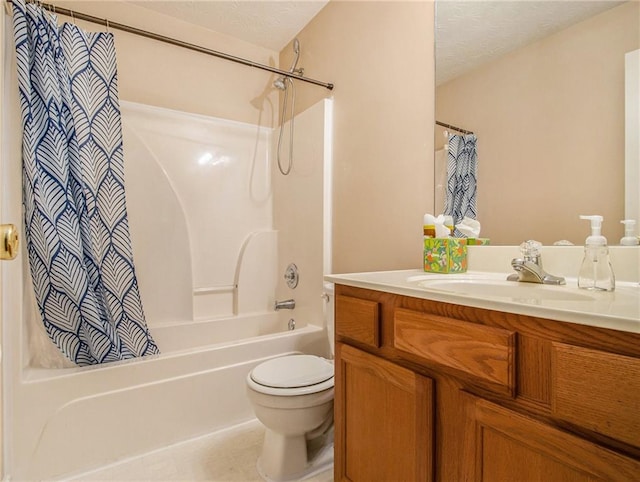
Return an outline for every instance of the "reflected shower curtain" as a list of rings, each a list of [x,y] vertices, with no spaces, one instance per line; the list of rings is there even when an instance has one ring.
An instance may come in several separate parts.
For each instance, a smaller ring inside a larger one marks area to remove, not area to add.
[[[477,214],[476,207],[477,179],[477,153],[476,149],[477,139],[474,134],[467,135],[450,135],[448,146],[447,179],[444,215],[452,215],[455,226],[465,217],[476,219]],[[462,236],[457,230],[455,236]]]
[[[58,28],[56,16],[35,5],[13,0],[13,15],[23,132],[23,197],[27,250],[36,299],[48,335],[66,356],[79,365],[88,365],[159,353],[147,328],[135,276],[125,203],[123,151],[113,36],[107,33],[88,33],[69,23]]]

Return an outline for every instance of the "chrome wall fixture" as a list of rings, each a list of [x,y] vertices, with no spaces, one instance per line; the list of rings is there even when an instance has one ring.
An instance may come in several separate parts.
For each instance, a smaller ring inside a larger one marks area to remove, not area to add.
[[[284,277],[288,287],[291,289],[295,289],[299,282],[299,272],[297,267],[294,263],[290,263],[287,268]]]

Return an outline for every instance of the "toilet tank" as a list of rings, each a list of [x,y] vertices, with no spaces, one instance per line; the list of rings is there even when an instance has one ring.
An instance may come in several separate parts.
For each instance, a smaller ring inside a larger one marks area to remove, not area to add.
[[[324,318],[326,323],[330,349],[330,358],[333,359],[335,354],[335,315],[334,311],[335,301],[335,296],[334,283],[324,283],[323,294],[325,302],[324,305]]]

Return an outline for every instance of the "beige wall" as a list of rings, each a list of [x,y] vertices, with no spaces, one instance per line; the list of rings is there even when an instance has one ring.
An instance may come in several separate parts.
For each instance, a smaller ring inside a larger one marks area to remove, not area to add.
[[[333,96],[335,116],[334,137],[334,212],[333,271],[338,272],[420,267],[421,262],[421,226],[423,213],[433,210],[433,47],[433,2],[332,0],[299,35],[301,46],[300,66],[305,67],[305,75],[336,84],[333,93],[321,87],[297,83],[296,111],[300,112],[326,96]],[[120,95],[122,99],[271,126],[277,124],[278,110],[276,93],[271,87],[274,75],[114,30],[118,55]],[[149,30],[268,64],[278,64],[278,54],[234,39],[169,18],[127,3],[66,1],[58,5]],[[262,115],[249,101],[264,93],[268,94]],[[290,44],[282,52],[281,64],[288,68],[293,54]]]
[[[588,222],[577,219],[580,214],[600,214],[605,217],[604,232],[611,244],[617,244],[624,230],[619,221],[624,217],[624,52],[640,48],[640,2],[629,2],[508,55],[443,85],[436,90],[436,119],[475,131],[478,137],[478,168],[479,172],[478,217],[483,226],[482,234],[498,244],[518,244],[525,239],[537,239],[547,244],[563,238],[582,245],[588,232]],[[443,141],[442,129],[436,129],[436,144]]]
[[[300,66],[304,67],[306,76],[335,84],[334,92],[297,83],[297,111],[303,110],[324,96],[333,96],[335,118],[333,152],[334,164],[334,211],[333,272],[415,268],[421,266],[422,214],[433,210],[433,85],[434,81],[433,50],[433,2],[378,2],[333,0],[298,35],[301,45]],[[279,63],[287,69],[291,63],[292,51],[289,45],[282,53]]]
[[[270,127],[274,125],[277,117],[277,92],[272,88],[273,74],[253,68],[117,30],[111,29],[115,36],[118,66],[120,99],[167,108],[252,123]],[[53,1],[56,5],[171,37],[208,48],[269,65],[277,66],[278,52],[251,44],[204,28],[198,27],[129,3],[118,1]],[[99,25],[76,21],[80,25],[92,31],[102,31],[107,30]]]

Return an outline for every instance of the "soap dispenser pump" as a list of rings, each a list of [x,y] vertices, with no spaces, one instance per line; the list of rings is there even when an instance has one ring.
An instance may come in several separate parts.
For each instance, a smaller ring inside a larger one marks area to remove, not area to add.
[[[586,238],[585,245],[585,255],[579,272],[578,281],[578,287],[582,289],[601,291],[613,291],[615,288],[615,279],[609,258],[609,252],[606,238],[601,235],[601,229],[603,217],[599,215],[593,215],[587,216],[581,215],[580,219],[590,220],[591,224],[591,235]]]
[[[631,219],[627,219],[620,222],[625,225],[625,235],[620,239],[620,244],[624,246],[635,246],[639,244],[639,241],[635,234],[635,229],[636,221]]]

